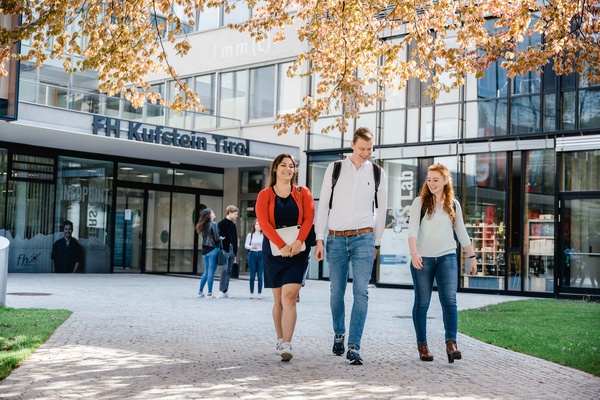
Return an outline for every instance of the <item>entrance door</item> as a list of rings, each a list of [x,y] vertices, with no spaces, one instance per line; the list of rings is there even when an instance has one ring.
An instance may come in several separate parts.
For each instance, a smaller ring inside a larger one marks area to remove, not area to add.
[[[196,194],[169,192],[149,190],[148,195],[146,229],[145,272],[177,273],[190,274],[194,272],[194,252],[195,224]]]
[[[584,196],[577,197],[565,196],[560,200],[562,204],[560,217],[563,235],[559,249],[564,249],[559,257],[562,261],[562,267],[560,275],[561,290],[567,292],[577,292],[584,290],[587,294],[591,288],[600,291],[600,196]]]
[[[143,229],[142,225],[144,216],[144,191],[140,189],[118,188],[117,193],[115,233],[113,264],[113,272],[141,272],[143,268],[142,258],[143,256],[142,250],[143,242],[142,235]]]

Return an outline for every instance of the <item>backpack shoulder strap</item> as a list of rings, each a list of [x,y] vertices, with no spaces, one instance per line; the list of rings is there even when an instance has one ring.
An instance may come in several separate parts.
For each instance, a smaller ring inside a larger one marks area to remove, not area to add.
[[[341,160],[337,161],[335,161],[334,164],[332,176],[332,181],[331,192],[329,202],[329,209],[333,208],[332,207],[333,195],[334,189],[335,187],[341,171]]]
[[[378,201],[377,197],[379,184],[380,184],[381,176],[381,168],[378,164],[372,163],[373,167],[373,172],[375,184],[375,193],[374,198],[375,204],[375,208],[378,208]]]

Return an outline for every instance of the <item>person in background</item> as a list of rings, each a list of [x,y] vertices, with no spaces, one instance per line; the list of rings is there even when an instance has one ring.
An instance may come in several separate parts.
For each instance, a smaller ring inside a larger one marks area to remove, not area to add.
[[[202,211],[201,216],[195,228],[197,233],[202,237],[202,255],[205,268],[201,278],[198,295],[199,298],[213,298],[213,289],[214,277],[217,266],[217,259],[220,248],[220,241],[221,241],[217,224],[214,221],[216,217],[214,213],[211,209],[207,208]],[[203,292],[204,286],[208,281],[208,294],[205,296]]]
[[[411,206],[408,240],[411,258],[411,273],[414,285],[414,303],[412,313],[419,355],[422,361],[433,361],[433,356],[428,349],[426,328],[427,314],[432,294],[434,278],[437,283],[438,293],[442,309],[445,333],[446,351],[449,363],[462,358],[461,352],[457,349],[456,340],[458,328],[458,317],[456,297],[458,285],[458,265],[456,251],[457,244],[454,238],[454,232],[466,252],[471,276],[477,271],[475,254],[463,220],[461,206],[455,198],[451,175],[448,169],[439,163],[428,167],[427,179]],[[425,212],[424,217],[419,221],[422,208]]]
[[[374,260],[379,250],[380,243],[385,227],[387,199],[387,178],[384,170],[380,168],[380,186],[376,189],[375,169],[380,167],[368,161],[373,152],[374,140],[372,132],[367,128],[362,127],[355,130],[351,146],[353,153],[341,161],[340,173],[332,197],[332,187],[334,163],[329,164],[325,173],[320,194],[321,200],[315,224],[316,240],[315,259],[320,262],[324,257],[324,241],[326,241],[327,259],[330,270],[330,303],[334,334],[333,353],[340,356],[345,352],[344,343],[346,330],[344,297],[347,285],[350,263],[353,271],[353,303],[349,326],[348,347],[345,359],[352,365],[363,365],[363,360],[359,353],[361,341],[368,309],[368,285],[371,278]]]
[[[239,210],[235,205],[229,205],[226,209],[226,217],[218,223],[218,227],[222,240],[223,249],[227,251],[227,261],[225,265],[221,266],[221,272],[219,285],[221,293],[221,298],[226,298],[230,297],[228,292],[229,284],[234,263],[237,259],[238,242],[237,235],[237,227],[234,221],[238,218]]]
[[[64,237],[56,241],[53,245],[51,256],[52,262],[52,273],[72,273],[83,272],[80,267],[82,255],[82,249],[77,240],[72,237],[73,229],[73,223],[66,219],[63,224],[63,231]]]
[[[257,298],[261,300],[263,284],[263,261],[262,248],[264,237],[258,220],[255,220],[250,233],[247,234],[245,243],[245,247],[248,251],[248,263],[250,274],[249,284],[250,286],[250,299],[254,298],[254,290],[255,278],[257,275],[258,281],[258,291]]]
[[[273,315],[275,329],[277,336],[277,351],[283,361],[289,361],[293,356],[291,343],[297,318],[296,305],[298,296],[308,263],[310,252],[310,247],[307,243],[305,250],[301,249],[312,228],[314,213],[314,202],[311,192],[305,187],[297,187],[297,166],[293,156],[286,154],[280,154],[272,162],[269,175],[269,186],[259,193],[256,204],[256,214],[265,237],[263,241],[263,254],[265,287],[272,288],[274,298]],[[287,244],[279,235],[275,229],[300,225],[297,238],[293,243]],[[270,241],[281,251],[280,257],[272,254]]]

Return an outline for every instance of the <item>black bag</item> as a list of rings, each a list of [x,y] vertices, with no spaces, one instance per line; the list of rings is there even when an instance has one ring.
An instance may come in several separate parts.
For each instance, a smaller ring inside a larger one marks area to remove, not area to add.
[[[220,249],[218,253],[217,260],[217,265],[220,266],[226,265],[228,261],[228,252],[223,249],[222,242],[220,242]]]
[[[314,223],[311,227],[311,229],[307,237],[305,242],[307,246],[313,247],[316,246],[316,235],[314,227]]]
[[[238,263],[234,263],[232,267],[231,276],[231,278],[239,278],[240,269]]]

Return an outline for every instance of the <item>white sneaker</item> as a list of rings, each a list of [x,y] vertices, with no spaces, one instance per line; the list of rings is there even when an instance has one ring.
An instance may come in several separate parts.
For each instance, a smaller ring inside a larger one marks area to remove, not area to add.
[[[215,297],[214,296],[212,293],[208,293],[206,297],[207,299],[211,299]]]
[[[253,299],[254,298],[254,294],[252,293],[250,293],[250,299]]]
[[[203,292],[198,292],[198,293],[197,297],[200,298],[204,298],[205,296]]]
[[[262,299],[262,296],[260,292],[257,296],[257,300],[258,298],[259,300]]]
[[[220,297],[223,298],[228,298],[230,297],[228,293],[227,292],[223,292]]]
[[[293,357],[292,351],[292,347],[290,342],[286,342],[281,344],[280,348],[279,353],[281,357],[281,361],[287,362],[291,360]]]

